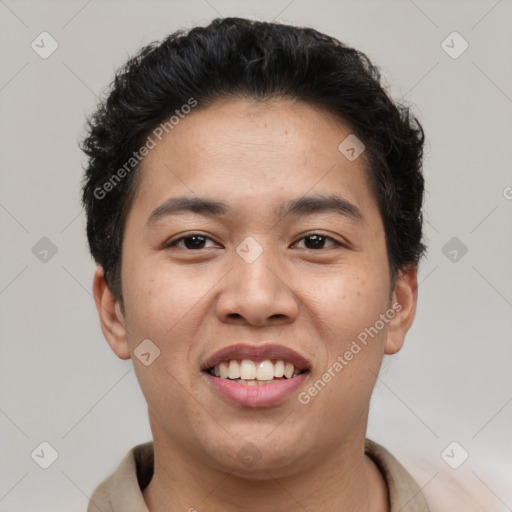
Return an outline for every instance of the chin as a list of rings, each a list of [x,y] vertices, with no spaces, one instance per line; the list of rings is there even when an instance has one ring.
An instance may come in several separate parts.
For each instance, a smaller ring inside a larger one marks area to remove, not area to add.
[[[266,435],[260,429],[257,434],[251,436],[248,432],[242,437],[230,438],[229,446],[225,446],[220,452],[217,444],[215,453],[211,454],[213,465],[238,477],[257,480],[267,480],[278,475],[285,476],[293,474],[305,469],[310,466],[310,461],[306,456],[306,452],[311,452],[300,441],[300,435],[297,439],[286,436],[286,445]]]

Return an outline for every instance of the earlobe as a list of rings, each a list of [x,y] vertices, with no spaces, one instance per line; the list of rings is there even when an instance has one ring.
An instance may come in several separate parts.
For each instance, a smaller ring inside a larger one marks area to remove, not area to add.
[[[104,276],[104,271],[102,267],[98,266],[95,271],[93,282],[93,292],[102,331],[105,338],[116,355],[122,359],[129,359],[131,356],[126,334],[125,320],[121,310],[119,302],[114,296],[109,288]]]
[[[391,302],[391,307],[395,312],[393,318],[389,321],[387,336],[385,344],[384,353],[390,355],[397,353],[404,345],[405,337],[413,322],[415,316],[417,303],[417,265],[411,265],[399,273]]]

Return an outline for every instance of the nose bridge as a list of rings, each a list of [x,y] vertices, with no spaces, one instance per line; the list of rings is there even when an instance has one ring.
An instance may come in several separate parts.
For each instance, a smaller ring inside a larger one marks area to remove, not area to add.
[[[250,323],[259,324],[264,323],[272,318],[291,319],[296,317],[298,310],[298,305],[293,292],[287,284],[283,274],[281,265],[274,250],[261,244],[252,237],[248,237],[237,246],[232,269],[218,303],[218,312],[225,319],[243,317]]]
[[[269,294],[277,292],[284,284],[277,275],[277,269],[279,262],[276,257],[275,252],[268,244],[264,246],[261,236],[259,243],[253,236],[248,236],[236,247],[236,251],[238,258],[235,258],[234,265],[236,285],[242,288],[247,287],[252,293]]]

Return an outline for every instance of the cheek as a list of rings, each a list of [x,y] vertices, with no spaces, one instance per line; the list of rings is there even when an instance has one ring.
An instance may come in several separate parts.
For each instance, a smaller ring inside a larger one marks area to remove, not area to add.
[[[146,258],[145,262],[141,259],[140,264],[131,266],[127,264],[125,268],[127,278],[126,282],[125,300],[128,340],[132,352],[142,340],[148,338],[154,342],[161,351],[159,363],[174,375],[180,375],[182,379],[186,379],[190,353],[198,342],[198,331],[206,314],[205,307],[208,302],[208,294],[219,278],[214,272],[205,270],[202,274],[191,268],[187,270],[179,266],[174,266]]]
[[[179,266],[173,266],[147,256],[126,265],[125,288],[126,302],[131,303],[132,311],[139,320],[145,320],[139,315],[146,314],[148,320],[163,320],[175,321],[186,314],[206,291],[208,283],[203,282],[199,279],[189,279],[185,270]]]
[[[127,284],[125,294],[125,300],[128,342],[130,346],[135,371],[146,400],[154,411],[163,411],[171,405],[180,407],[185,396],[180,392],[184,386],[190,386],[189,350],[191,345],[190,341],[194,336],[192,331],[199,323],[193,320],[194,306],[205,292],[204,287],[189,281],[177,270],[171,275],[156,264],[133,267],[126,266]],[[159,350],[159,354],[148,367],[138,360],[136,350],[142,340],[150,339]]]
[[[353,267],[342,269],[338,272],[332,272],[328,279],[323,280],[322,285],[317,287],[315,294],[316,312],[323,321],[327,323],[332,330],[331,334],[336,334],[337,341],[342,344],[351,337],[355,337],[363,330],[373,324],[385,310],[387,306],[388,280],[383,278],[373,265],[368,264],[357,268]]]
[[[337,410],[337,405],[343,404],[343,408],[353,410],[354,415],[363,414],[365,405],[371,395],[382,360],[387,324],[382,328],[375,330],[375,325],[387,308],[387,280],[380,279],[375,271],[367,268],[365,272],[357,272],[329,282],[324,303],[328,310],[319,312],[329,327],[329,337],[326,346],[328,354],[327,363],[317,378],[329,380],[328,389],[321,401]],[[340,422],[343,418],[337,417],[338,411],[332,413]]]
[[[323,300],[318,300],[318,308],[315,312],[328,327],[325,345],[328,355],[327,359],[311,381],[306,391],[311,400],[311,413],[323,418],[325,435],[337,433],[342,426],[348,429],[364,419],[383,356],[383,342],[386,332],[386,327],[375,332],[371,329],[387,309],[387,280],[379,279],[377,273],[373,270],[366,268],[364,272],[360,271],[327,281],[323,290]]]

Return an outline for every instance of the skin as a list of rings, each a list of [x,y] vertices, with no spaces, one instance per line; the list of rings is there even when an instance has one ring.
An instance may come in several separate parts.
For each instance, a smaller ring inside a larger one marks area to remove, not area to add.
[[[335,511],[367,510],[373,512],[389,510],[386,485],[378,469],[363,452],[370,398],[384,354],[393,354],[400,350],[414,318],[417,300],[417,268],[413,265],[401,272],[395,286],[391,286],[382,220],[369,185],[364,155],[351,162],[339,151],[338,146],[351,132],[350,127],[327,112],[305,104],[281,99],[262,102],[232,98],[189,113],[142,161],[139,187],[127,218],[122,253],[122,285],[125,314],[107,286],[100,266],[95,273],[93,287],[102,330],[114,353],[122,359],[132,358],[136,374],[146,399],[155,448],[155,473],[143,495],[151,512],[202,510],[288,511],[292,509]],[[308,359],[312,369],[303,386],[282,404],[263,408],[242,407],[227,402],[208,387],[199,366],[217,350],[236,343],[264,344],[276,343],[292,348]],[[307,195],[335,193],[358,207],[365,218],[360,223],[331,211],[279,220],[274,213],[275,205]],[[349,348],[353,340],[398,301],[402,310],[305,406],[296,399],[299,392],[307,390]],[[207,197],[226,202],[233,211],[218,218],[189,213],[163,217],[151,228],[145,224],[152,211],[171,196]],[[256,239],[264,251],[253,263],[247,263],[235,250],[248,235]],[[159,357],[147,367],[132,353],[148,337],[162,351]],[[165,248],[165,243],[197,232],[208,237],[203,249],[187,249],[183,241],[176,247]],[[254,444],[261,458],[248,467],[236,456],[248,442]],[[342,247],[327,239],[323,248],[308,248],[306,235],[318,232],[346,245]]]

